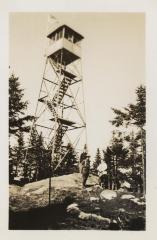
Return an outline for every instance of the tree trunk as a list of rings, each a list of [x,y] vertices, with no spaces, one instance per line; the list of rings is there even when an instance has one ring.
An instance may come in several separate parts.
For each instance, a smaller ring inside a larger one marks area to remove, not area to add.
[[[145,196],[146,190],[146,178],[145,174],[146,176],[145,171],[145,155],[144,144],[144,140],[143,131],[144,131],[142,127],[140,128],[141,132],[141,148],[142,162],[142,169],[143,167],[142,171],[143,170],[142,174],[143,186],[143,193]]]

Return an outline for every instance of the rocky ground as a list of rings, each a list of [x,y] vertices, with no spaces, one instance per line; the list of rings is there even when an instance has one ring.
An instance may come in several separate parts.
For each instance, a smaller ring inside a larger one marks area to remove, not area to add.
[[[61,230],[59,229],[80,230],[90,229],[113,230],[145,230],[145,198],[140,194],[108,190],[103,189],[99,186],[97,177],[91,175],[88,179],[86,188],[82,188],[82,183],[80,174],[76,173],[74,174],[66,175],[52,178],[51,202],[51,206],[48,206],[49,193],[48,188],[49,184],[49,180],[47,179],[32,183],[27,184],[22,187],[12,185],[10,187],[9,229],[54,229]]]

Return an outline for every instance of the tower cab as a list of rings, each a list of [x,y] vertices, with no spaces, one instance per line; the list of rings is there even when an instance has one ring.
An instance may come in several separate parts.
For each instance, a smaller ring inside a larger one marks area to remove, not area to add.
[[[73,62],[78,59],[81,58],[81,49],[79,44],[83,38],[83,36],[78,33],[68,26],[66,25],[62,25],[56,28],[57,29],[50,30],[47,36],[50,40],[50,42],[47,53],[47,56],[51,58],[57,63],[63,64],[65,66],[72,63]]]

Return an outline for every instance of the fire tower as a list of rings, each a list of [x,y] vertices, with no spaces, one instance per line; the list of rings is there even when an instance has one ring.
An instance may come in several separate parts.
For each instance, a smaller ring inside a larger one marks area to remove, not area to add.
[[[67,25],[60,25],[56,27],[50,26],[47,36],[49,42],[46,57],[46,61],[39,93],[38,101],[35,114],[35,120],[34,125],[38,132],[42,132],[46,148],[52,151],[52,160],[58,158],[58,166],[64,159],[64,157],[67,153],[66,147],[69,142],[77,152],[82,149],[86,141],[86,129],[84,103],[83,85],[81,61],[81,43],[83,36]]]

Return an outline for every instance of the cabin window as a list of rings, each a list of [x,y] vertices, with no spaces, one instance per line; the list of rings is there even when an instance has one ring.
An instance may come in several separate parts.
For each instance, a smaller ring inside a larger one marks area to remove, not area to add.
[[[73,35],[69,35],[68,38],[69,41],[73,43]]]
[[[72,34],[65,32],[65,38],[71,42],[73,43],[74,41],[74,36]]]
[[[62,35],[63,32],[62,29],[59,33],[59,39],[62,38],[63,33]]]
[[[60,31],[55,34],[55,39],[56,41],[62,38],[62,31]]]
[[[50,44],[53,44],[55,41],[55,35],[52,35],[50,39]]]
[[[56,33],[56,40],[59,40],[59,33]]]

